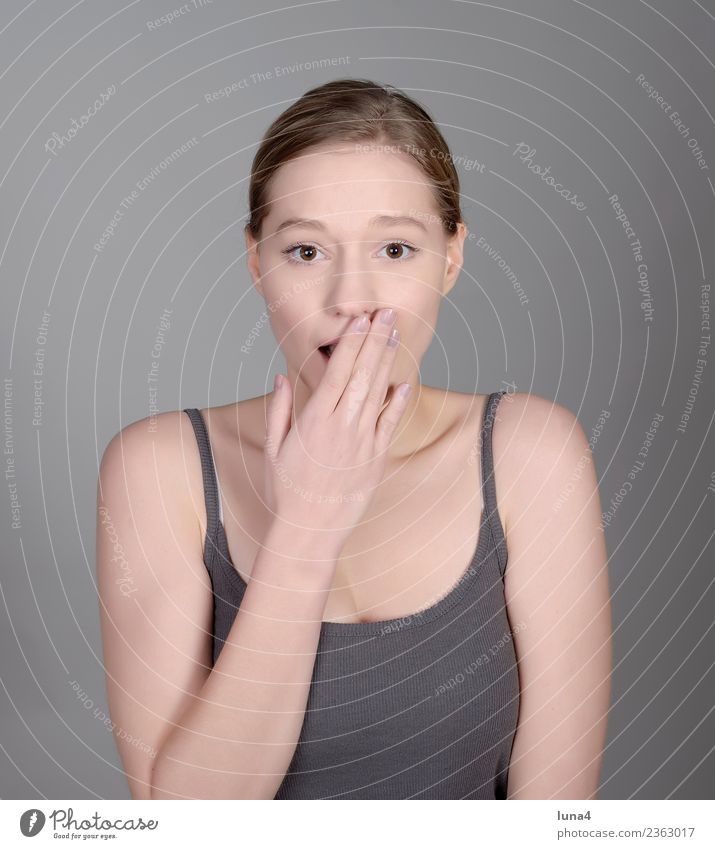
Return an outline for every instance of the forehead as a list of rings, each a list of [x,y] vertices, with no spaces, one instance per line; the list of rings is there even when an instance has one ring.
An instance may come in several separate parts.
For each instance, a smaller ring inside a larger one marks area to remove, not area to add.
[[[410,155],[389,145],[354,142],[312,147],[298,157],[283,164],[273,176],[269,186],[269,212],[266,218],[267,230],[272,230],[286,217],[331,218],[334,222],[357,226],[379,212],[413,209],[425,212],[435,212],[437,208],[433,186],[428,176]]]

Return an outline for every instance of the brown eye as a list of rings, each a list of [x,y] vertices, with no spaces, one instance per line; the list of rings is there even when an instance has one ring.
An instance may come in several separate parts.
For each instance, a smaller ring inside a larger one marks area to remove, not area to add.
[[[386,244],[381,250],[379,256],[381,256],[398,261],[409,259],[417,253],[419,249],[404,241],[398,240]],[[386,251],[386,253],[381,252]]]
[[[316,253],[315,248],[309,245],[300,246],[299,254],[302,259],[310,261],[315,257]]]
[[[305,265],[310,264],[315,264],[316,258],[321,252],[315,245],[303,243],[296,243],[283,250],[282,253],[292,262]]]

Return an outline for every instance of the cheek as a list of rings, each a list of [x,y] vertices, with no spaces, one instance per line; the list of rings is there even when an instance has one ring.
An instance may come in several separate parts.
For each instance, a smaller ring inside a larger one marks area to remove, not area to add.
[[[425,287],[419,295],[414,297],[410,303],[402,308],[399,313],[398,325],[401,335],[400,345],[405,349],[402,354],[419,361],[423,357],[433,340],[437,323],[441,301],[441,296],[436,290],[432,290]]]
[[[308,301],[305,294],[295,288],[287,287],[279,290],[271,289],[271,298],[266,300],[266,313],[276,341],[286,358],[294,361],[298,358],[304,358],[309,343],[311,329],[315,326],[310,317],[316,310]]]
[[[435,332],[433,325],[421,322],[410,342],[411,353],[415,360],[421,361],[434,338]]]
[[[398,308],[398,314],[401,320],[401,331],[403,335],[409,334],[409,338],[416,337],[429,336],[433,333],[436,326],[442,299],[441,293],[435,288],[426,283],[420,283],[419,288],[414,290],[411,294]]]
[[[417,312],[415,306],[412,313],[403,313],[398,321],[398,328],[400,332],[400,340],[397,355],[403,366],[411,367],[416,362],[420,362],[429,347],[434,336],[434,327],[426,314]]]

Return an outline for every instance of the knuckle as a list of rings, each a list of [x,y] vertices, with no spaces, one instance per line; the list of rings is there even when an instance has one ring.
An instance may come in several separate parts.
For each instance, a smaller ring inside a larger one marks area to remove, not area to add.
[[[360,364],[354,369],[351,380],[351,383],[358,385],[368,384],[372,379],[374,371],[364,364]]]

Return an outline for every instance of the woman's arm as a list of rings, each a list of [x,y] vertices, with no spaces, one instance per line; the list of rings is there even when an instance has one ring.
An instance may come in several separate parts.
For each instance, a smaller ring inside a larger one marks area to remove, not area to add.
[[[499,486],[509,490],[499,494],[505,508],[508,561],[505,578],[505,594],[510,624],[524,623],[514,634],[520,681],[521,703],[508,780],[508,799],[596,799],[610,702],[611,644],[611,615],[607,560],[596,475],[588,441],[576,417],[567,408],[537,396],[519,393],[502,399],[494,431],[495,478]]]
[[[133,798],[273,798],[289,766],[302,726],[325,604],[338,552],[318,551],[311,538],[273,523],[258,554],[241,606],[215,666],[211,668],[212,593],[203,560],[201,532],[190,493],[203,491],[199,455],[182,457],[181,447],[195,440],[188,417],[178,412],[159,415],[157,431],[149,434],[146,420],[128,426],[109,443],[101,463],[98,494],[97,563],[102,611],[102,626],[110,710]]]
[[[162,748],[154,770],[152,798],[185,798],[273,799],[290,765],[303,723],[327,595],[337,554],[319,551],[311,537],[283,528],[276,521],[271,527],[258,554],[240,607],[215,666],[198,694],[187,699],[187,708]]]

